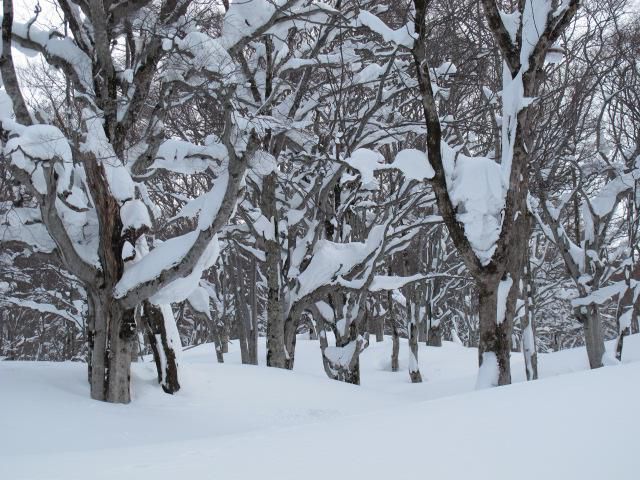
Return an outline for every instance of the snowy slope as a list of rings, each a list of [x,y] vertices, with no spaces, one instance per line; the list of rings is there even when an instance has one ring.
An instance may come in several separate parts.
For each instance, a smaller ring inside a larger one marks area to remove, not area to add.
[[[640,337],[626,341],[626,364],[588,372],[582,348],[541,357],[541,373],[552,378],[495,389],[474,391],[476,351],[448,343],[441,349],[421,347],[421,364],[426,383],[411,386],[405,370],[395,373],[388,371],[390,342],[372,345],[363,356],[363,386],[358,388],[325,379],[316,342],[299,341],[296,372],[240,365],[233,349],[226,365],[216,365],[208,345],[185,352],[183,391],[173,397],[163,394],[155,384],[151,364],[134,365],[134,402],[127,406],[105,404],[88,400],[84,364],[0,362],[0,478],[5,479],[202,479],[408,479],[412,478],[463,479],[552,479],[639,478],[634,456],[639,446],[640,419],[634,413],[640,403]],[[521,377],[520,359],[514,355],[514,375]]]

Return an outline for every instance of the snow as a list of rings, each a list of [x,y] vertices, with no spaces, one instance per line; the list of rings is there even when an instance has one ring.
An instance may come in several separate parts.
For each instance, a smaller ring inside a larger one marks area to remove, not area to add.
[[[353,360],[356,351],[359,347],[359,341],[355,340],[342,347],[330,346],[326,348],[324,354],[334,368],[343,367],[345,368],[349,366]]]
[[[116,155],[111,144],[107,138],[103,126],[103,122],[101,118],[97,116],[90,109],[86,108],[82,110],[82,115],[86,128],[86,139],[81,145],[81,151],[94,155],[104,168],[107,181],[111,192],[114,197],[121,202],[134,198],[135,192],[135,184],[129,172]]]
[[[506,13],[501,11],[500,14],[501,19],[505,28],[509,34],[512,42],[516,43],[516,36],[518,29],[520,25],[520,11],[515,11],[511,13]]]
[[[413,23],[408,24],[398,30],[394,30],[390,28],[381,20],[373,14],[365,10],[361,10],[358,16],[357,24],[368,27],[372,31],[380,35],[386,42],[390,42],[410,49],[413,47],[414,39],[412,35]]]
[[[45,194],[47,190],[43,167],[41,161],[47,161],[58,160],[56,170],[59,176],[57,191],[61,193],[69,186],[71,172],[73,168],[71,149],[65,137],[57,127],[46,125],[33,125],[19,128],[19,135],[8,140],[4,149],[5,155],[10,156],[12,163],[18,168],[30,174],[35,188],[40,194]]]
[[[374,173],[377,170],[385,169],[384,158],[381,153],[368,149],[361,148],[355,150],[345,161],[348,165],[360,173],[363,187],[369,189],[373,189],[377,188],[377,181],[375,180]]]
[[[193,309],[198,312],[203,313],[209,318],[211,318],[209,300],[209,294],[206,288],[200,286],[195,288],[188,298],[188,302]]]
[[[132,199],[125,202],[120,209],[120,214],[123,227],[123,231],[129,228],[138,229],[144,226],[151,227],[151,221],[147,207],[141,200]]]
[[[407,373],[408,345],[401,340],[400,372],[390,372],[391,339],[373,344],[361,354],[362,386],[358,387],[328,380],[323,370],[318,342],[298,338],[295,372],[239,364],[239,344],[233,343],[224,364],[216,364],[213,345],[205,345],[182,353],[182,390],[173,396],[164,394],[157,385],[154,365],[148,362],[133,364],[133,402],[126,406],[101,403],[89,399],[85,365],[73,362],[0,362],[0,411],[12,413],[0,416],[0,429],[11,434],[0,436],[0,457],[3,478],[14,480],[78,480],[90,477],[96,480],[118,478],[122,480],[192,478],[323,480],[328,478],[413,479],[427,471],[433,478],[459,480],[473,477],[480,480],[543,479],[581,480],[597,478],[636,479],[637,433],[640,421],[633,413],[640,398],[640,388],[635,380],[640,374],[640,338],[632,335],[625,340],[625,364],[589,372],[584,348],[539,355],[541,380],[474,392],[478,351],[447,342],[440,348],[420,346],[420,369],[426,381],[411,385]],[[522,356],[514,353],[512,361],[514,381],[524,379]],[[336,455],[336,441],[349,447],[349,455]],[[258,352],[262,361],[266,355],[263,341]],[[500,454],[500,468],[496,468],[496,454]],[[520,440],[526,433],[527,449]]]
[[[167,139],[160,146],[156,155],[156,159],[150,168],[155,169],[163,169],[179,173],[192,174],[204,172],[208,168],[213,165],[213,160],[226,160],[228,157],[228,153],[225,147],[221,144],[214,141],[206,145],[196,145],[186,141],[175,139]]]
[[[405,149],[398,152],[393,162],[389,164],[384,164],[384,157],[379,152],[364,148],[358,148],[345,161],[350,167],[356,170],[360,173],[362,183],[364,188],[372,190],[376,189],[378,185],[374,175],[374,171],[387,170],[399,170],[407,180],[414,180],[421,181],[433,178],[435,173],[427,158],[426,153],[415,149]]]
[[[605,216],[611,212],[617,204],[620,194],[633,189],[636,181],[640,178],[640,169],[636,169],[629,173],[618,176],[606,184],[591,201],[591,206],[595,214],[601,217]]]
[[[455,158],[455,164],[451,157],[455,155],[449,147],[443,150],[445,166],[454,163],[453,167],[449,166],[449,187],[452,203],[457,209],[457,218],[464,226],[466,235],[479,260],[486,266],[490,261],[500,234],[502,222],[502,211],[504,207],[504,188],[501,175],[501,166],[491,159],[483,157],[470,157],[460,154]]]
[[[312,260],[304,271],[298,275],[299,288],[295,293],[296,298],[300,299],[324,285],[336,284],[340,282],[341,277],[351,272],[355,266],[362,262],[379,247],[383,239],[385,227],[378,225],[373,228],[368,237],[366,242],[355,242],[337,243],[326,240],[320,240],[315,244]]]
[[[158,306],[162,314],[169,347],[175,352],[176,358],[176,363],[179,369],[183,356],[182,345],[176,322],[171,305],[167,303]]]
[[[513,280],[509,274],[506,279],[501,280],[498,286],[497,295],[497,313],[496,317],[497,324],[501,324],[504,320],[506,315],[507,304],[507,300],[508,296],[513,284]]]
[[[173,281],[161,289],[150,297],[150,301],[156,304],[168,304],[183,301],[189,297],[198,286],[203,272],[212,266],[218,257],[220,250],[218,239],[216,234],[198,259],[195,265],[189,274]]]
[[[526,71],[529,66],[529,57],[533,52],[541,36],[545,29],[549,15],[551,11],[553,2],[550,0],[526,0],[522,17],[522,33],[520,57],[521,68],[521,72]]]
[[[192,54],[191,62],[191,66],[198,70],[203,69],[227,77],[227,81],[233,81],[232,77],[235,70],[235,64],[228,53],[219,42],[208,35],[200,32],[190,32],[182,39],[175,39],[178,48]]]
[[[375,275],[369,287],[369,291],[373,292],[385,290],[394,290],[402,287],[409,283],[427,278],[425,275],[420,274],[416,274],[411,276],[395,276]]]
[[[38,251],[47,252],[52,252],[57,246],[49,234],[41,220],[40,211],[34,208],[12,207],[0,216],[0,235],[4,242],[14,240],[22,241],[33,247]]]
[[[437,77],[446,77],[454,75],[457,73],[457,67],[451,62],[447,61],[442,63],[441,65],[434,70]]]
[[[384,75],[386,69],[386,65],[382,66],[374,63],[366,66],[359,72],[355,75],[353,79],[353,83],[365,83],[372,82],[377,80]]]
[[[499,367],[497,358],[494,352],[484,352],[482,356],[482,364],[479,369],[476,384],[476,389],[481,389],[498,386],[499,378]]]
[[[400,170],[407,179],[412,179],[420,181],[426,179],[430,179],[434,177],[435,173],[427,158],[426,153],[415,149],[404,149],[397,153],[394,161],[389,167]]]
[[[194,231],[186,234],[169,239],[161,243],[133,265],[128,266],[114,289],[114,297],[123,298],[129,291],[133,290],[139,285],[157,278],[163,271],[179,264],[194,244],[200,232]],[[160,290],[150,299],[152,303],[160,305],[185,300],[197,287],[203,271],[211,266],[219,254],[219,243],[215,235],[196,263],[191,273],[185,277],[177,279]]]
[[[288,2],[285,0],[235,0],[230,3],[229,9],[226,13],[224,18],[221,42],[225,48],[230,49],[244,38],[250,36],[255,32],[266,24],[276,12],[277,8],[282,6]]]
[[[92,62],[88,55],[80,49],[70,37],[63,37],[55,30],[43,30],[34,25],[33,22],[22,23],[14,21],[13,26],[13,34],[19,36],[41,46],[42,51],[48,56],[61,59],[72,67],[76,77],[86,92],[91,94],[93,91]],[[22,46],[17,42],[13,42],[13,46],[27,56],[34,56],[38,54],[35,50]]]
[[[49,303],[41,303],[26,299],[17,298],[5,295],[3,291],[3,301],[25,308],[36,310],[43,313],[51,313],[71,322],[75,324],[80,328],[84,328],[80,318],[72,315],[66,310],[62,310]]]

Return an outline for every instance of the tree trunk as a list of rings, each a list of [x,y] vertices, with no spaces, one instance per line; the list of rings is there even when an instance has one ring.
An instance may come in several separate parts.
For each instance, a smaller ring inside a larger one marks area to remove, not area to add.
[[[363,315],[364,291],[347,295],[346,304],[343,309],[343,301],[341,293],[334,296],[334,312],[343,312],[345,317],[332,326],[335,337],[335,347],[329,347],[324,328],[321,334],[321,348],[324,369],[329,378],[356,385],[360,385],[360,378],[359,357],[361,353],[368,344],[360,332]],[[326,324],[323,319],[323,326]]]
[[[578,307],[575,311],[576,318],[583,326],[585,338],[585,344],[590,366],[593,369],[603,367],[603,356],[605,352],[604,340],[599,312],[597,306],[593,305]]]
[[[506,385],[511,383],[510,361],[511,345],[511,328],[515,304],[515,298],[511,301],[507,298],[505,305],[500,307],[502,312],[498,312],[498,289],[501,282],[494,279],[487,279],[483,282],[478,282],[479,325],[480,337],[478,349],[480,370],[478,380],[478,387]],[[503,314],[503,318],[498,318],[499,313]],[[514,297],[509,293],[508,297]],[[515,289],[511,288],[510,293]]]
[[[322,363],[329,378],[354,385],[360,385],[360,352],[363,348],[362,344],[364,341],[362,337],[352,340],[346,338],[341,341],[337,341],[335,347],[328,347],[326,339],[326,333],[322,331],[324,339],[324,345],[321,340],[320,347],[322,354]],[[336,362],[333,356],[328,352],[334,352],[340,349],[348,350],[351,356],[347,355],[347,361]],[[350,351],[353,347],[353,352]]]
[[[435,325],[433,321],[430,324],[428,331],[426,345],[434,347],[442,347],[442,336],[441,327],[439,322]]]
[[[439,320],[434,318],[433,310],[430,304],[432,302],[428,299],[426,307],[426,321],[422,322],[426,325],[426,345],[429,346],[442,347],[442,333],[441,324]]]
[[[392,336],[391,371],[396,373],[399,369],[399,333],[397,327],[397,323],[394,315],[393,302],[392,292],[388,290],[388,311],[387,311],[389,322],[391,326]]]
[[[631,287],[632,264],[625,266],[625,278],[627,286],[627,290],[623,296],[619,299],[617,320],[618,328],[618,335],[616,345],[616,359],[621,362],[622,356],[624,337],[631,334],[634,324],[637,324],[640,307],[640,294],[634,301],[635,291]]]
[[[220,327],[217,323],[216,316],[211,320],[212,330],[212,334],[216,352],[217,363],[224,363],[224,358],[223,354],[224,352],[225,346],[221,332],[222,329]]]
[[[415,303],[413,305],[408,299],[407,302],[408,306],[407,311],[408,325],[407,323],[409,350],[409,374],[412,383],[422,383],[422,378],[419,370],[418,357],[418,324],[417,320],[418,314],[418,309]]]
[[[251,262],[251,276],[249,288],[251,310],[250,313],[250,326],[248,334],[248,349],[249,359],[251,364],[258,365],[258,302],[258,298],[257,287],[258,283],[257,272],[257,263],[254,257]]]
[[[381,316],[374,319],[374,325],[376,342],[383,342],[384,340],[384,316]]]
[[[419,328],[418,338],[419,342],[422,342],[429,346],[429,338],[428,334],[430,322],[429,316],[427,314],[421,323],[420,321]]]
[[[89,370],[91,395],[93,399],[115,403],[130,403],[130,373],[131,357],[136,336],[134,310],[123,310],[112,298],[109,294],[95,293],[91,292],[89,296],[90,360]]]
[[[615,356],[618,361],[622,361],[622,356],[624,337],[628,335],[630,330],[628,327],[624,329],[621,329],[618,335],[616,343],[616,352]]]
[[[264,239],[265,263],[265,274],[267,281],[267,317],[266,330],[267,366],[279,368],[287,368],[287,358],[285,352],[285,322],[280,282],[280,249],[278,227],[276,195],[277,179],[277,172],[272,172],[263,179],[262,203],[261,207],[263,215],[272,223],[273,231],[273,238]]]
[[[225,354],[229,352],[229,337],[228,333],[225,328],[223,332],[221,340],[222,346],[222,353]]]
[[[254,334],[251,317],[251,313],[247,304],[247,300],[245,293],[247,287],[242,274],[243,270],[237,254],[233,258],[233,266],[231,274],[234,289],[235,309],[236,329],[240,346],[242,364],[257,364],[257,349],[252,347],[252,338]]]
[[[399,333],[395,321],[392,325],[392,345],[391,364],[391,368],[392,372],[397,372],[399,369]]]
[[[289,314],[284,325],[284,344],[285,356],[284,369],[293,370],[295,358],[295,350],[297,337],[296,337],[298,322]]]
[[[523,279],[523,284],[524,290],[523,294],[524,300],[524,314],[522,317],[522,349],[525,362],[525,371],[527,380],[536,380],[538,377],[537,352],[535,338],[534,307],[534,286],[529,258],[525,259],[525,269]]]
[[[180,390],[178,368],[178,364],[176,350],[179,346],[173,345],[172,339],[167,330],[167,322],[160,307],[152,304],[148,301],[145,301],[142,319],[146,329],[149,343],[150,343],[157,371],[158,381],[165,393],[173,394]],[[163,308],[171,308],[169,305]]]
[[[309,340],[318,340],[318,335],[317,326],[315,322],[314,321],[313,316],[309,314],[306,318],[307,318],[307,323],[309,330]]]

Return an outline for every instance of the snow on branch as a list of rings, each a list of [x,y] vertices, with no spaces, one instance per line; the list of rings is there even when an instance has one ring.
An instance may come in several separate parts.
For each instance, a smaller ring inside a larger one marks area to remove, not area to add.
[[[386,42],[394,43],[401,46],[411,49],[414,43],[413,24],[409,23],[397,30],[394,30],[389,27],[375,15],[365,10],[361,10],[355,22],[355,26],[365,26],[375,33],[379,34]]]

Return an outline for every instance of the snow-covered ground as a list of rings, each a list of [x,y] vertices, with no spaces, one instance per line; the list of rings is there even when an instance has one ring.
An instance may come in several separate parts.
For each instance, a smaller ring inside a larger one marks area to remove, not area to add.
[[[371,345],[362,356],[362,387],[355,387],[326,379],[317,342],[298,340],[295,372],[239,364],[239,353],[233,348],[224,365],[217,365],[211,346],[202,346],[183,353],[183,388],[175,397],[164,394],[156,384],[153,364],[134,364],[132,404],[123,407],[89,400],[85,365],[73,363],[0,362],[0,479],[115,479],[121,480],[210,479],[391,480],[420,478],[447,479],[634,479],[640,478],[636,456],[640,446],[640,336],[627,339],[624,364],[589,372],[583,348],[540,356],[541,380],[526,383],[520,354],[512,358],[515,385],[475,392],[477,351],[446,342],[442,348],[419,347],[423,384],[411,385],[406,371],[407,345],[402,341],[400,372],[390,372],[390,341]]]

